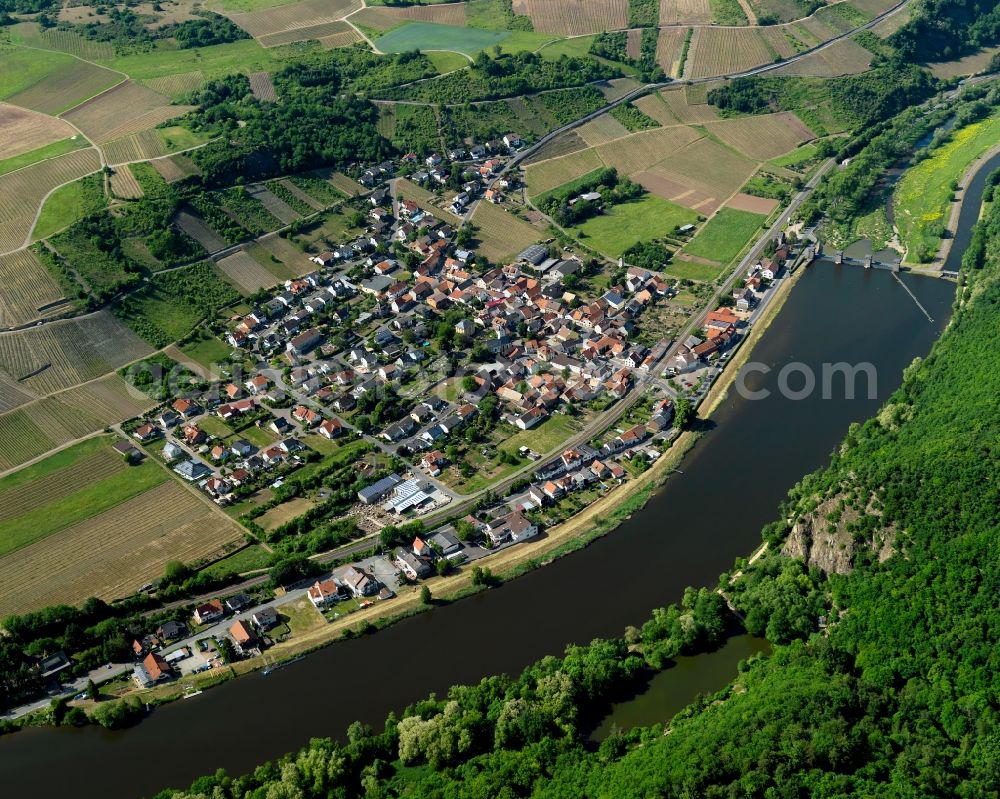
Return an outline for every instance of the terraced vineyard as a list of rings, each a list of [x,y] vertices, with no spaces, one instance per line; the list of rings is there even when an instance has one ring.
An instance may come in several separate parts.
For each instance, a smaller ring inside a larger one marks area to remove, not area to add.
[[[480,243],[479,251],[492,261],[503,262],[537,241],[545,234],[498,206],[486,201],[480,201],[474,211],[471,221],[479,230],[476,236]]]
[[[704,27],[695,29],[692,39],[684,74],[685,78],[692,79],[737,73],[772,62],[774,57],[758,30],[747,28],[728,28]]]
[[[21,613],[54,603],[76,604],[93,595],[108,600],[132,593],[142,584],[162,574],[167,561],[177,559],[190,563],[209,556],[242,537],[242,529],[168,476],[166,481],[93,517],[71,525],[0,559],[0,614]]]
[[[529,16],[536,32],[570,36],[625,29],[629,27],[629,11],[628,0],[513,0],[513,10],[515,14]]]
[[[763,115],[721,120],[704,124],[706,129],[730,146],[752,158],[762,161],[772,159],[796,149],[799,145],[814,139],[816,135],[792,112],[782,112],[775,114]]]
[[[87,148],[34,164],[25,168],[0,176],[0,253],[9,252],[22,247],[30,233],[37,212],[47,194],[59,186],[94,172],[100,168],[100,159],[95,149]]]
[[[136,199],[141,198],[144,194],[143,189],[135,178],[128,166],[124,165],[116,168],[111,176],[110,181],[111,189],[114,196],[123,199]]]
[[[40,327],[0,334],[0,372],[18,382],[23,389],[41,396],[56,392],[97,377],[151,353],[149,346],[122,324],[109,311],[101,311],[85,317],[56,321]]]
[[[404,7],[370,6],[359,11],[351,16],[351,22],[380,31],[389,30],[407,22],[426,22],[463,27],[466,23],[466,5],[462,3],[446,3],[448,4],[418,5]]]
[[[29,250],[20,250],[0,257],[0,286],[4,287],[0,294],[0,327],[17,326],[45,316],[53,311],[65,310],[65,306],[61,304],[51,309],[46,308],[63,299],[63,291],[45,268]]]
[[[129,80],[75,108],[63,116],[96,143],[102,144],[136,133],[154,128],[161,123],[192,110],[193,106],[171,105],[170,99],[136,82]]]
[[[315,28],[342,20],[345,16],[361,8],[363,4],[358,0],[304,0],[300,2],[244,13],[227,13],[230,19],[265,46],[263,39],[285,33]],[[305,35],[300,38],[318,38],[315,36]],[[293,38],[283,42],[302,40]]]
[[[660,0],[659,9],[659,25],[674,25],[686,23],[707,24],[712,20],[712,12],[709,0]]]
[[[273,274],[266,270],[246,252],[241,251],[218,261],[217,266],[230,282],[245,295],[253,294],[262,289],[271,287],[277,282]]]

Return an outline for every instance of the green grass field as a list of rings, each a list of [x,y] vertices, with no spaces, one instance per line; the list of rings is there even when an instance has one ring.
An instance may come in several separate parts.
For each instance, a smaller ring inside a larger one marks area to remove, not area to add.
[[[414,50],[448,50],[471,55],[501,42],[511,34],[506,31],[495,31],[419,22],[404,25],[391,31],[375,41],[376,47],[383,52],[399,53]]]
[[[520,431],[505,440],[498,448],[510,453],[516,453],[520,447],[525,446],[540,454],[546,453],[565,441],[574,433],[582,429],[582,425],[578,417],[574,417],[561,414],[553,414],[531,430]]]
[[[695,222],[698,218],[696,212],[653,195],[646,195],[639,200],[613,206],[604,213],[586,220],[580,227],[570,229],[581,242],[612,258],[618,258],[630,247],[638,242],[648,241],[659,238],[673,231],[676,226]]]
[[[67,54],[43,50],[35,50],[18,47],[0,45],[0,63],[4,64],[0,72],[0,99],[6,98],[31,86],[59,67],[76,61]]]
[[[744,246],[759,229],[766,217],[760,214],[726,208],[722,208],[696,235],[684,248],[688,254],[725,264],[731,262],[739,253]]]
[[[38,162],[90,146],[88,142],[80,135],[73,138],[67,138],[6,159],[0,160],[0,175],[25,167]]]
[[[105,65],[125,73],[135,80],[140,80],[196,71],[201,71],[207,80],[235,73],[261,71],[274,71],[290,52],[286,47],[262,48],[255,40],[241,40],[232,43],[180,50],[156,49],[146,52],[117,56]]]
[[[227,362],[233,348],[219,338],[212,335],[212,337],[203,339],[186,344],[180,347],[182,352],[198,363],[208,368],[215,364]]]
[[[664,272],[669,275],[683,279],[693,280],[705,282],[711,282],[715,280],[723,269],[721,265],[713,265],[682,261],[675,261],[664,267]]]
[[[170,479],[169,475],[153,462],[145,462],[83,486],[71,494],[5,521],[0,539],[0,557],[45,538],[71,525],[93,517]],[[92,453],[98,446],[108,446],[109,438],[102,438],[84,442],[0,481],[0,493],[14,485],[22,485],[58,469],[71,464]]]
[[[950,212],[951,183],[959,180],[971,164],[981,155],[1000,141],[1000,112],[991,117],[963,128],[953,134],[951,140],[936,149],[931,156],[909,169],[897,185],[894,196],[895,219],[902,240],[907,249],[906,262],[925,262],[933,259],[939,247],[942,233]]]
[[[240,573],[267,567],[271,561],[271,557],[260,545],[251,545],[201,570],[202,573],[212,576],[221,576],[228,573],[235,572]]]
[[[427,57],[431,62],[436,70],[441,74],[464,68],[470,63],[464,54],[448,51],[435,51],[427,53]]]
[[[768,163],[783,167],[792,168],[801,163],[810,160],[816,156],[819,147],[814,143],[808,143],[788,153],[772,160]]]
[[[106,205],[106,199],[103,194],[103,178],[99,176],[88,176],[56,189],[45,201],[32,234],[33,239],[42,239],[47,238],[68,227],[88,214],[99,210]]]

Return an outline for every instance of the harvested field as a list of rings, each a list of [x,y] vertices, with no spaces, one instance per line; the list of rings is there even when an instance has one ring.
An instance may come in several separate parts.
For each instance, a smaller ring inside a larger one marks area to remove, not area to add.
[[[302,28],[311,28],[343,19],[347,15],[361,8],[362,4],[359,0],[304,0],[300,2],[246,13],[231,13],[227,14],[232,21],[256,39]]]
[[[709,0],[660,0],[659,11],[659,25],[673,25],[686,23],[707,24],[711,22],[712,14]]]
[[[812,53],[796,62],[780,67],[770,74],[778,76],[799,76],[834,77],[865,72],[870,66],[873,57],[872,53],[851,39],[843,39],[818,52]]]
[[[574,153],[531,164],[526,169],[525,174],[529,195],[536,196],[569,182],[606,165],[593,149],[585,149]]]
[[[0,103],[0,159],[12,157],[76,135],[76,131],[65,121],[40,113],[4,103]]]
[[[710,214],[720,206],[720,200],[705,192],[694,189],[688,184],[646,171],[632,175],[631,179],[643,186],[647,191],[655,195],[704,214]]]
[[[746,211],[757,214],[768,215],[779,205],[779,201],[771,198],[764,198],[742,193],[737,193],[726,203],[726,207],[736,210]]]
[[[948,79],[976,74],[986,69],[995,54],[1000,52],[1000,47],[990,47],[956,60],[928,64],[929,69],[935,77],[941,79]]]
[[[152,352],[149,346],[107,311],[100,311],[87,316],[52,322],[44,326],[0,334],[0,371],[18,382],[21,388],[41,396],[56,392],[93,379]]]
[[[351,17],[351,22],[380,31],[386,31],[409,22],[425,22],[457,26],[464,26],[466,22],[466,7],[464,3],[450,3],[446,4],[421,5],[402,7],[370,6],[359,11]]]
[[[480,241],[479,251],[493,262],[503,262],[523,250],[543,237],[544,233],[518,218],[499,206],[487,201],[480,201],[470,219],[479,229],[475,236]]]
[[[681,68],[680,60],[688,29],[682,28],[664,28],[659,31],[656,50],[656,61],[668,76],[675,77],[679,76]]]
[[[661,91],[659,96],[664,100],[675,117],[684,123],[701,123],[715,121],[718,117],[713,107],[706,104],[699,104],[691,103],[684,88]]]
[[[772,62],[773,57],[758,29],[742,28],[700,27],[695,29],[690,46],[684,77],[690,79],[695,79],[714,76],[730,75]]]
[[[0,283],[3,287],[0,297],[0,326],[6,327],[18,325],[46,316],[46,312],[65,310],[65,305],[59,302],[63,297],[62,290],[46,269],[29,250],[21,250],[0,257]],[[54,306],[49,310],[46,306]]]
[[[607,143],[619,138],[629,135],[629,130],[617,120],[609,114],[605,114],[575,129],[579,136],[590,146],[594,146]]]
[[[163,178],[169,183],[182,179],[188,176],[198,174],[199,170],[191,159],[183,155],[177,155],[166,158],[161,158],[151,161],[152,165]]]
[[[628,0],[513,0],[513,10],[515,14],[530,16],[535,32],[572,36],[629,28],[629,13]]]
[[[160,123],[193,109],[193,106],[171,106],[168,98],[132,81],[127,81],[65,114],[65,118],[81,130],[91,139],[100,144],[156,127]]]
[[[277,282],[275,276],[266,270],[246,252],[241,251],[217,261],[217,266],[230,282],[242,293],[246,295],[251,295],[262,289],[274,286]]]
[[[249,74],[250,87],[253,94],[256,99],[262,102],[277,102],[277,96],[270,73],[266,72],[256,72]]]
[[[227,247],[227,242],[213,230],[199,217],[187,211],[182,210],[177,213],[173,221],[182,231],[197,241],[209,253],[215,253]]]
[[[72,525],[0,559],[0,614],[20,613],[54,603],[77,604],[89,596],[97,596],[108,600],[131,594],[141,584],[161,575],[167,561],[177,559],[190,563],[214,554],[241,537],[242,529],[171,478],[163,483],[98,515]]]
[[[652,129],[633,134],[624,139],[596,147],[595,151],[604,165],[616,168],[623,176],[646,170],[665,159],[674,159],[681,150],[702,135],[692,128],[682,127]]]
[[[142,188],[127,165],[123,165],[114,169],[110,179],[111,190],[114,196],[123,199],[137,199],[142,197],[144,193]]]
[[[309,40],[329,39],[355,33],[355,31],[347,22],[335,20],[314,25],[298,27],[263,36],[257,38],[258,43],[263,47],[274,47]]]
[[[96,65],[75,61],[58,67],[41,79],[19,92],[5,99],[14,104],[47,114],[59,114],[75,106],[123,81],[123,75]]]
[[[815,134],[792,112],[782,112],[775,114],[750,116],[705,123],[705,128],[725,143],[752,159],[761,161],[771,159],[792,151],[803,143],[814,140]]]
[[[679,121],[664,101],[659,94],[650,94],[639,98],[631,103],[637,108],[645,114],[656,121],[663,126],[677,125]]]
[[[714,210],[739,189],[756,169],[756,164],[739,156],[708,138],[703,137],[680,150],[671,158],[653,166],[646,171],[657,177],[666,179],[685,186],[689,189],[710,196],[711,201],[688,205],[703,213]],[[676,200],[686,204],[690,198],[686,200]]]
[[[333,49],[352,46],[356,42],[364,41],[361,35],[354,27],[348,27],[348,29],[338,33],[319,37],[318,40],[323,49]]]
[[[624,96],[642,85],[638,80],[627,78],[617,78],[606,81],[602,81],[593,85],[598,89],[608,102],[612,102]]]
[[[189,72],[144,79],[141,82],[153,91],[176,100],[199,88],[205,82],[205,75],[199,70]]]
[[[110,165],[123,164],[130,162],[154,159],[167,154],[167,149],[158,131],[152,129],[122,137],[101,145],[106,160]]]
[[[37,163],[16,171],[0,176],[0,253],[13,251],[22,247],[29,235],[37,212],[44,199],[53,189],[96,171],[100,168],[100,159],[95,149],[88,148]]]

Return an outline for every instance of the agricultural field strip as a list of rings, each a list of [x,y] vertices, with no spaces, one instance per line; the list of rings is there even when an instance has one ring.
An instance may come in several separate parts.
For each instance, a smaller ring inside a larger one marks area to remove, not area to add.
[[[244,13],[230,13],[226,14],[232,21],[256,39],[263,37],[297,29],[313,27],[329,22],[340,21],[363,7],[361,0],[304,0],[303,2]]]
[[[99,170],[101,166],[99,153],[95,148],[86,148],[46,160],[0,176],[0,255],[8,254],[26,246],[45,199],[58,188]]]
[[[236,523],[211,508],[176,480],[169,480],[96,516],[73,525],[0,559],[0,615],[34,609],[49,604],[62,602],[75,604],[90,596],[112,599],[129,594],[140,584],[161,574],[167,561],[173,559],[193,562],[219,551],[221,547],[240,538],[243,530]]]
[[[38,318],[40,308],[56,303],[64,297],[62,290],[30,250],[19,250],[4,256],[0,256],[0,284],[4,287],[0,295],[0,310],[3,314],[4,323],[8,326],[20,325]]]

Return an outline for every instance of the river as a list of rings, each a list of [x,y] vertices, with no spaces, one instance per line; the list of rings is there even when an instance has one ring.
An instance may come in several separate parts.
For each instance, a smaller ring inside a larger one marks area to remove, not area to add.
[[[925,354],[948,320],[955,285],[944,281],[906,276],[902,278],[936,321],[930,324],[890,273],[818,262],[801,275],[785,306],[757,346],[752,359],[773,369],[753,386],[775,391],[779,367],[796,360],[817,371],[827,362],[872,363],[878,371],[877,398],[823,400],[818,394],[796,402],[775,394],[763,401],[747,401],[732,392],[713,416],[714,425],[681,464],[681,470],[643,508],[617,530],[582,550],[493,590],[407,620],[369,637],[336,643],[265,678],[257,673],[159,709],[133,730],[32,728],[0,738],[0,782],[11,795],[131,798],[147,796],[168,785],[181,786],[222,766],[235,774],[304,744],[313,736],[340,736],[355,718],[378,726],[388,712],[455,683],[473,682],[490,673],[515,673],[545,654],[558,654],[566,644],[621,634],[627,624],[641,624],[652,609],[678,599],[685,585],[714,585],[719,574],[758,545],[760,527],[772,520],[787,491],[803,474],[822,465],[851,422],[868,418],[899,383],[902,369],[916,356]],[[677,687],[686,697],[705,689]]]

